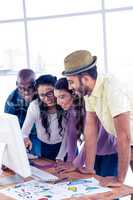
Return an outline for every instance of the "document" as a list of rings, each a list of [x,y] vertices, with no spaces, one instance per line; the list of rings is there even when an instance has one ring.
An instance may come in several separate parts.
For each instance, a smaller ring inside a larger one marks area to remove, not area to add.
[[[10,187],[5,189],[0,190],[0,193],[4,193],[5,195],[9,196],[18,200],[29,200],[27,199],[34,200],[38,200],[42,198],[50,200],[56,200],[54,199],[60,200],[66,198],[74,197],[78,197],[91,194],[101,193],[111,191],[111,189],[109,188],[104,187],[100,186],[98,181],[94,178],[90,178],[86,179],[80,179],[72,181],[68,181],[55,184],[43,183],[36,180],[34,180],[20,184],[17,184],[14,188]]]

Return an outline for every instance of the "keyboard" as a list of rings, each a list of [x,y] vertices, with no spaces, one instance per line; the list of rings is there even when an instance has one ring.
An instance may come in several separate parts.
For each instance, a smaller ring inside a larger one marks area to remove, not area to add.
[[[58,180],[58,177],[53,175],[50,173],[37,168],[38,167],[31,166],[31,169],[32,177],[35,179],[43,181],[51,181]]]

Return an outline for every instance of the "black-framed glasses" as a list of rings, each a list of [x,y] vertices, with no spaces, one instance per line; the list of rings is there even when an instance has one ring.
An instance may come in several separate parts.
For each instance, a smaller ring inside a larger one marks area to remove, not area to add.
[[[54,90],[51,90],[45,93],[42,93],[38,94],[40,98],[45,98],[45,97],[49,98],[54,97]]]

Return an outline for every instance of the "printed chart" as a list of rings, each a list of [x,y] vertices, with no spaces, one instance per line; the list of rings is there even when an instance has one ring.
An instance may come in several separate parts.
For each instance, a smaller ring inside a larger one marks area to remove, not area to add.
[[[56,184],[52,184],[44,183],[34,180],[20,184],[18,184],[13,188],[10,187],[5,189],[0,190],[0,193],[4,193],[6,195],[14,198],[18,200],[37,200],[41,199],[52,200],[56,200],[54,199],[60,200],[64,198],[75,197],[77,197],[89,194],[93,194],[98,193],[111,191],[111,189],[103,187],[100,186],[98,181],[94,178],[90,178],[88,179],[80,179],[69,182],[65,182]]]

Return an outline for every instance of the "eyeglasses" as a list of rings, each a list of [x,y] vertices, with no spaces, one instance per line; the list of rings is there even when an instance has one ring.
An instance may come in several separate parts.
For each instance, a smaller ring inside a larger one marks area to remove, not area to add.
[[[52,90],[49,91],[45,93],[42,93],[38,94],[40,98],[46,98],[44,97],[50,98],[54,96],[54,91]]]

